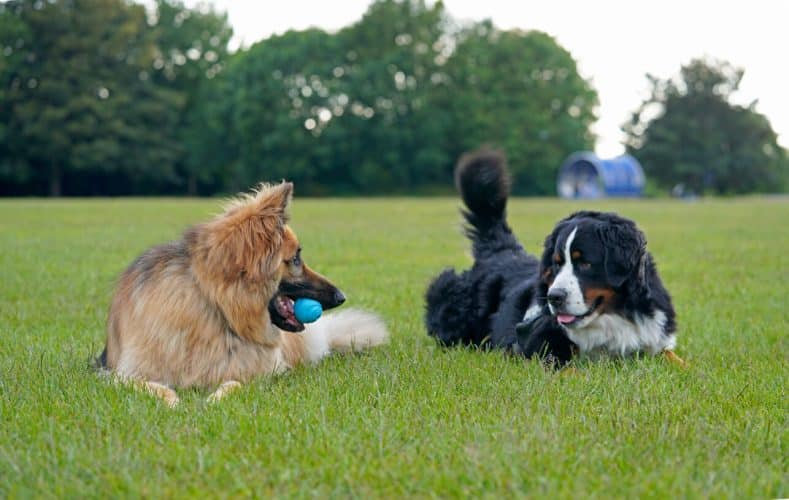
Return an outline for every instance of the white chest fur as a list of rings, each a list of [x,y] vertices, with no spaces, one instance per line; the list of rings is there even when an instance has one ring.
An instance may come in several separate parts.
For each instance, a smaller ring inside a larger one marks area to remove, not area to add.
[[[603,314],[596,318],[588,325],[581,328],[573,329],[567,328],[566,332],[569,338],[578,346],[581,353],[588,353],[598,351],[603,351],[616,356],[624,356],[638,352],[657,354],[664,350],[674,348],[676,341],[675,335],[664,335],[664,327],[666,320],[665,312],[657,311],[651,316],[641,316],[632,321],[616,314]]]

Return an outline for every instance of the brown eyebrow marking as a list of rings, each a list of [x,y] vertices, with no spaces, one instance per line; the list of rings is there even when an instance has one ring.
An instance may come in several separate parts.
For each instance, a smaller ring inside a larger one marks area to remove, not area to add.
[[[571,258],[573,259],[577,259],[581,257],[581,252],[577,250],[576,250],[571,253]]]
[[[557,263],[560,263],[561,261],[561,256],[557,253],[555,253],[554,256],[553,260]]]
[[[543,273],[541,277],[543,282],[549,286],[552,285],[553,281],[553,272],[551,268],[547,268]]]

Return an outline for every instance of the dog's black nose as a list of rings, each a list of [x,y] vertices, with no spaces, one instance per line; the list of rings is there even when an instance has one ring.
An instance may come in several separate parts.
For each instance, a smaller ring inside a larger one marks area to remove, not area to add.
[[[566,300],[567,296],[567,291],[563,289],[555,289],[548,292],[547,297],[549,304],[556,308],[563,306]]]
[[[344,294],[339,290],[337,290],[334,295],[334,299],[336,303],[338,306],[342,304],[346,301],[346,298]]]

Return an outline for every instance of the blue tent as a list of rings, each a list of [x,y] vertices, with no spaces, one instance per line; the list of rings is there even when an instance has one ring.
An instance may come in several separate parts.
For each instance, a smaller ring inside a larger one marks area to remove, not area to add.
[[[559,196],[566,199],[583,198],[599,198],[607,196],[630,197],[637,197],[641,195],[645,184],[645,177],[640,164],[635,158],[629,155],[624,155],[609,159],[600,159],[596,154],[586,151],[571,154],[561,166],[557,182],[557,190]]]

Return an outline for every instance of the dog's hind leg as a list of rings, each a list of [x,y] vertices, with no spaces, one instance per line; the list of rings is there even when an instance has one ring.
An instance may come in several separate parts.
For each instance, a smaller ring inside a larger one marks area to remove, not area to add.
[[[475,294],[471,287],[467,271],[459,275],[452,269],[446,269],[430,284],[426,293],[426,305],[425,324],[429,335],[435,338],[442,344],[448,346],[459,344],[464,345],[480,345],[488,332],[488,328],[479,318],[479,311],[472,298]]]
[[[209,403],[214,403],[218,402],[222,399],[229,394],[242,386],[240,382],[234,380],[230,380],[222,383],[213,393],[209,395],[206,401]]]

